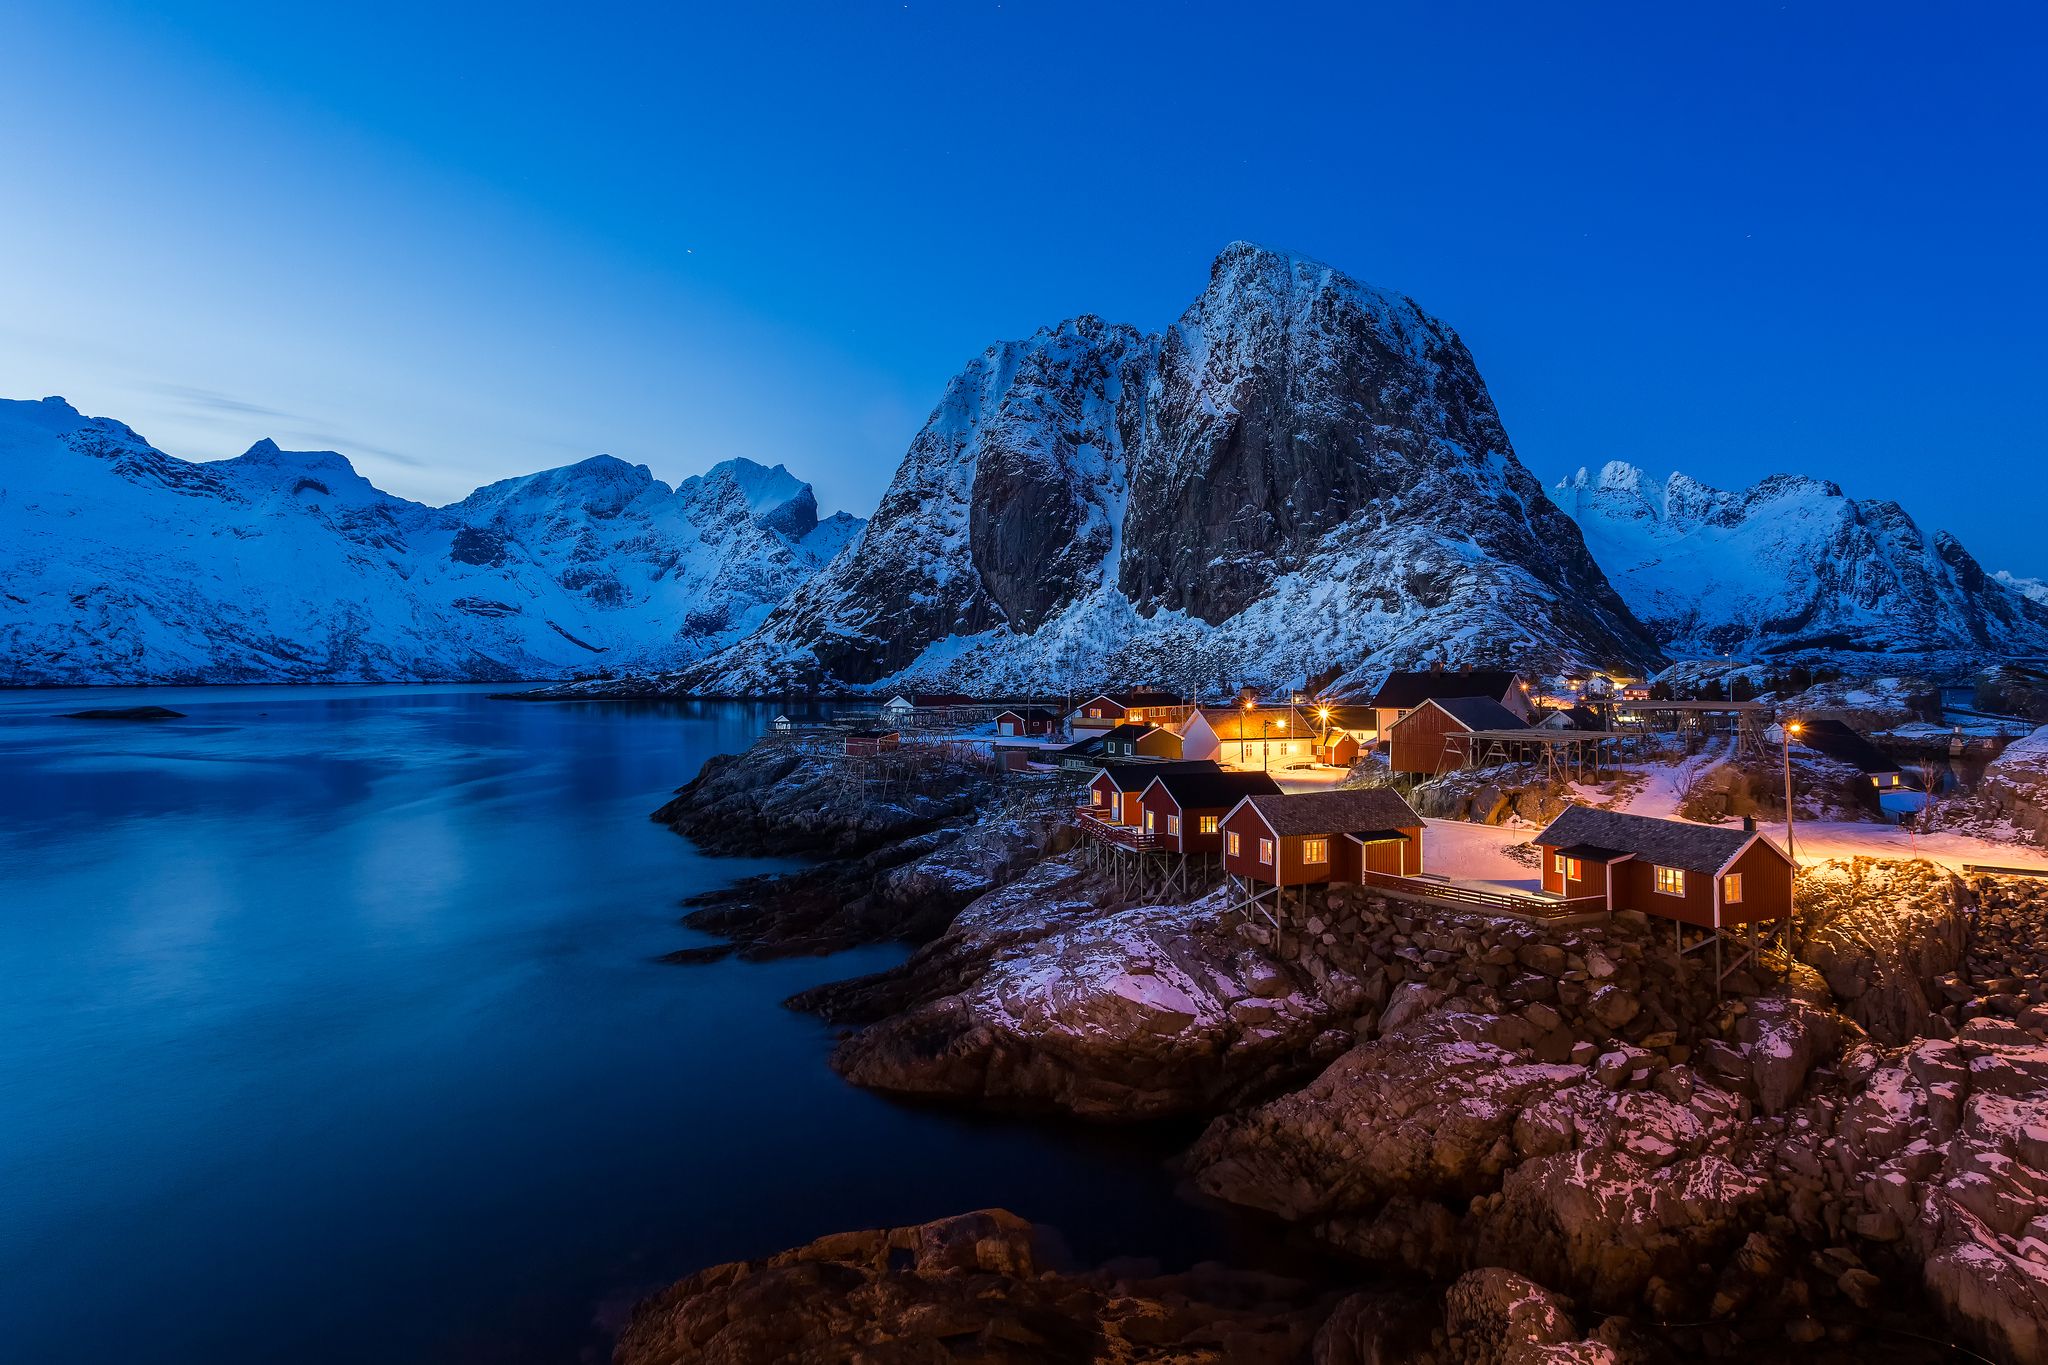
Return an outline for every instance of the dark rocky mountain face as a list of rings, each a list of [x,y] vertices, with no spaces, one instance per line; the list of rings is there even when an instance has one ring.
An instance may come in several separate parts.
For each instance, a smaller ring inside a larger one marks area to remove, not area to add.
[[[1481,662],[1584,661],[1640,666],[1658,653],[1587,553],[1576,528],[1518,462],[1470,355],[1455,333],[1405,298],[1372,290],[1323,265],[1240,242],[1217,258],[1207,290],[1157,339],[1086,316],[986,352],[956,378],[908,453],[858,549],[792,596],[754,636],[688,672],[683,690],[747,691],[873,682],[897,675],[975,687],[1045,686],[1062,667],[1093,676],[1222,676],[1277,685],[1334,666],[1362,673],[1434,659]]]

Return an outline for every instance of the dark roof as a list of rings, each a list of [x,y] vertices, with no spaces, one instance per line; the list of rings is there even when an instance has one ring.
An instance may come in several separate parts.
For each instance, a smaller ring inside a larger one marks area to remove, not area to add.
[[[1797,738],[1801,745],[1853,766],[1867,774],[1896,772],[1900,770],[1898,763],[1887,756],[1862,735],[1841,721],[1833,719],[1815,719],[1803,722],[1803,731]]]
[[[1595,731],[1603,730],[1605,725],[1598,711],[1591,707],[1583,705],[1575,705],[1568,708],[1561,708],[1548,711],[1539,718],[1539,723],[1546,723],[1560,718],[1567,729]]]
[[[1064,757],[1094,757],[1100,754],[1102,746],[1102,735],[1089,736],[1064,746],[1057,750],[1058,754]]]
[[[1228,808],[1247,796],[1279,793],[1280,787],[1268,774],[1251,772],[1227,772],[1219,769],[1214,771],[1185,770],[1163,773],[1153,771],[1151,780],[1158,783],[1182,810]]]
[[[1377,728],[1377,716],[1372,707],[1360,705],[1318,705],[1304,708],[1306,714],[1320,726],[1326,725],[1331,728],[1354,730],[1372,730]],[[1322,715],[1323,710],[1328,712],[1327,722]]]
[[[1570,858],[1601,863],[1606,863],[1630,856],[1626,851],[1589,844],[1575,844],[1556,849],[1556,852]]]
[[[1500,700],[1518,683],[1519,675],[1509,670],[1446,670],[1439,672],[1424,670],[1391,673],[1370,702],[1376,708],[1410,709],[1430,699],[1482,697]]]
[[[1107,699],[1127,709],[1134,707],[1142,708],[1176,706],[1184,704],[1176,694],[1158,691],[1131,691],[1127,692],[1101,692],[1083,699],[1080,706],[1085,707],[1088,702],[1100,699]]]
[[[1364,830],[1347,832],[1347,836],[1364,844],[1398,841],[1406,837],[1401,829],[1384,829],[1382,830]]]
[[[1051,722],[1057,718],[1056,713],[1047,709],[1038,707],[1027,707],[1023,708],[1009,708],[999,713],[998,719],[1006,715],[1014,715],[1023,720]]]
[[[1142,763],[1117,763],[1105,765],[1096,776],[1108,775],[1116,789],[1121,792],[1140,792],[1157,777],[1178,773],[1220,773],[1220,767],[1212,760],[1194,760]]]
[[[1497,701],[1483,697],[1450,697],[1428,699],[1470,731],[1529,729],[1524,719]],[[1409,717],[1404,716],[1395,726],[1405,723]]]
[[[1391,788],[1378,787],[1271,795],[1254,795],[1248,800],[1275,833],[1283,836],[1329,834],[1419,827],[1424,823],[1403,798]]]
[[[1137,740],[1151,733],[1160,727],[1141,722],[1136,723],[1125,722],[1120,723],[1104,732],[1101,737],[1106,742],[1114,740]]]
[[[1706,874],[1719,872],[1756,834],[1743,828],[1707,826],[1574,805],[1568,808],[1533,840],[1539,845],[1561,849],[1586,848],[1609,851],[1606,861],[1625,853],[1665,866]],[[1592,858],[1588,851],[1571,855]]]

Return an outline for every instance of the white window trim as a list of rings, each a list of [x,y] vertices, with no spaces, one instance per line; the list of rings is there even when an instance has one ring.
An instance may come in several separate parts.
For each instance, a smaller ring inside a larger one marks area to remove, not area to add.
[[[1275,840],[1262,837],[1259,840],[1259,853],[1258,860],[1260,864],[1270,866],[1275,865]]]
[[[1220,827],[1220,817],[1213,815],[1200,815],[1198,819],[1198,833],[1206,835],[1216,833]]]
[[[1729,905],[1742,903],[1744,894],[1743,874],[1738,873],[1723,874],[1722,881],[1723,903]]]
[[[1327,865],[1329,861],[1329,841],[1325,838],[1307,838],[1303,844],[1303,862],[1308,865],[1317,866]],[[1315,856],[1319,848],[1321,856]]]
[[[1229,856],[1241,856],[1241,838],[1239,833],[1233,830],[1225,832],[1226,852]]]
[[[1653,865],[1653,890],[1657,894],[1683,898],[1687,894],[1685,870],[1661,865]],[[1667,872],[1677,879],[1677,890],[1669,890],[1663,885]]]

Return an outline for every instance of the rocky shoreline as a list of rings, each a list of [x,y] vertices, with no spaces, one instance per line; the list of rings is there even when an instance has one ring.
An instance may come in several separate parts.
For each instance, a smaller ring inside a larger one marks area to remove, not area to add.
[[[810,829],[864,909],[836,929],[928,940],[898,969],[809,991],[789,1003],[852,1027],[831,1062],[850,1081],[881,1092],[985,1110],[1120,1123],[1172,1117],[1208,1121],[1182,1162],[1193,1191],[1283,1220],[1358,1272],[1350,1285],[1248,1288],[1229,1271],[1189,1278],[1041,1266],[1028,1224],[993,1211],[916,1228],[837,1236],[770,1260],[703,1272],[644,1305],[618,1350],[623,1365],[675,1360],[1003,1360],[1624,1361],[1735,1355],[1948,1360],[1950,1338],[2008,1365],[2048,1358],[2048,883],[1985,876],[1967,883],[1930,864],[1860,860],[1805,869],[1793,952],[1717,996],[1707,965],[1640,918],[1562,928],[1408,905],[1340,886],[1275,924],[1245,924],[1219,895],[1180,905],[1119,901],[1058,843],[1059,801],[1040,801],[1033,819],[927,808]],[[676,827],[765,828],[784,797],[819,806],[817,776],[794,766],[747,797],[762,824],[749,827],[711,767],[663,813]]]

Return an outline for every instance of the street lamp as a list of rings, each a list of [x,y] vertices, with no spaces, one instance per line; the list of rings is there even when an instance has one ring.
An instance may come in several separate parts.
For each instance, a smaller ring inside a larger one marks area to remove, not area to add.
[[[1240,722],[1240,760],[1242,765],[1248,758],[1248,731],[1249,717],[1254,708],[1254,702],[1248,699],[1243,702],[1243,709],[1246,714],[1246,718]]]
[[[1790,720],[1781,727],[1781,735],[1783,742],[1783,756],[1786,808],[1786,854],[1796,864],[1796,854],[1794,846],[1794,823],[1792,770],[1790,764],[1790,744],[1803,730],[1802,722]]]
[[[1287,728],[1287,721],[1283,718],[1277,721],[1262,721],[1262,771],[1270,771],[1270,731],[1277,727],[1284,734]]]

